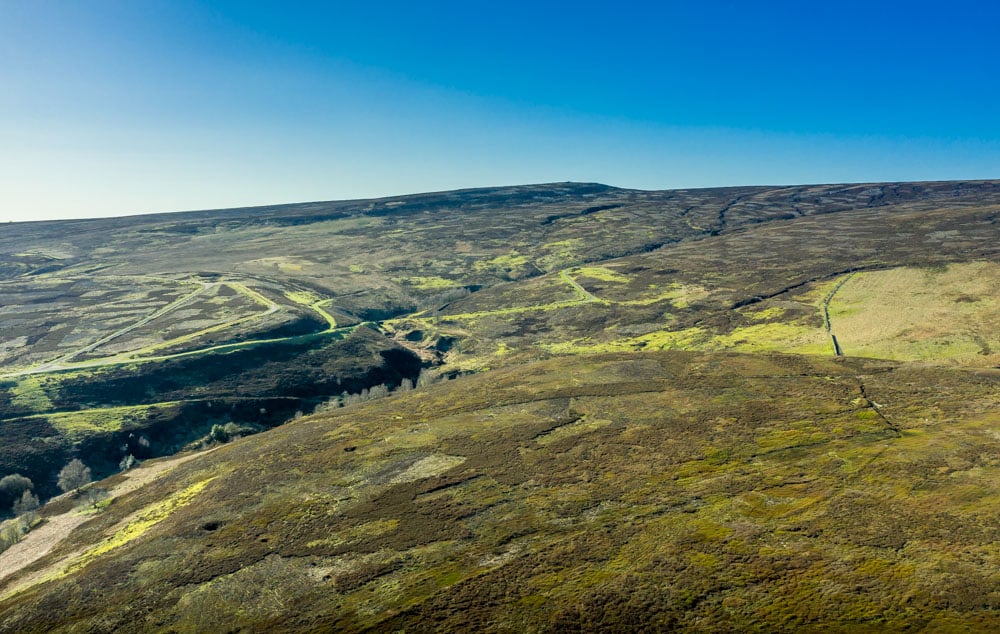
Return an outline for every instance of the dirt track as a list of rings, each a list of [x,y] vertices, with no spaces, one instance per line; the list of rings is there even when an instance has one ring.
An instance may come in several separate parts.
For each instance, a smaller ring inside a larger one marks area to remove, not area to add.
[[[47,518],[45,523],[26,535],[24,539],[0,554],[0,585],[6,579],[49,553],[76,528],[94,516],[72,510],[65,513]],[[112,498],[120,497],[141,487],[173,468],[208,452],[200,452],[157,461],[146,465],[142,465],[126,473],[126,480],[108,490]],[[44,570],[24,578],[13,587],[6,589],[5,594],[9,594],[26,585],[31,585],[36,577],[40,577],[50,571]]]

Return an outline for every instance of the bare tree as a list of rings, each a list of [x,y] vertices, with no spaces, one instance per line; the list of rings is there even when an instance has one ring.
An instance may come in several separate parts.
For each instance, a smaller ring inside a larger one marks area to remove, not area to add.
[[[13,506],[13,510],[16,516],[21,516],[34,511],[39,508],[39,498],[26,489],[22,495],[21,498],[14,502]]]
[[[382,384],[371,387],[368,394],[368,400],[374,400],[384,398],[389,395],[389,387],[385,384]]]
[[[26,531],[23,520],[19,518],[5,521],[0,524],[0,553],[18,542]]]
[[[57,484],[60,489],[65,492],[76,491],[92,481],[91,470],[78,459],[74,459],[59,472]]]
[[[85,492],[85,498],[90,505],[94,508],[97,508],[98,503],[110,497],[110,492],[105,489],[97,487],[89,487]]]
[[[441,376],[429,368],[422,368],[417,378],[416,387],[424,387],[435,383],[441,381]]]

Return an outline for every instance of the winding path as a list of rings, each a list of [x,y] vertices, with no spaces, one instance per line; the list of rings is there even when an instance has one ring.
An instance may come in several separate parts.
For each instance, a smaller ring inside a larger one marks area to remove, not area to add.
[[[604,300],[597,297],[587,290],[574,279],[569,274],[568,270],[564,270],[560,271],[560,277],[572,287],[580,296],[581,303],[585,302],[608,303]]]
[[[335,318],[321,306],[333,300],[325,299],[304,306],[320,315],[328,325],[327,329],[319,333],[221,344],[172,354],[148,356],[157,350],[172,347],[210,333],[262,318],[280,310],[281,306],[257,291],[240,282],[234,281],[204,282],[194,281],[202,286],[189,294],[163,307],[132,324],[55,359],[30,368],[4,374],[0,378],[13,378],[29,375],[143,362],[154,362],[214,352],[240,349],[253,346],[288,341],[297,341],[342,330],[346,332],[351,331],[356,327],[338,329]],[[236,292],[267,307],[265,311],[222,323],[160,343],[112,356],[85,361],[72,361],[75,357],[92,351],[104,344],[121,337],[192,302],[197,296],[209,289],[225,285]]]
[[[104,344],[130,333],[139,328],[190,303],[199,295],[210,288],[220,286],[218,282],[214,283],[198,282],[202,286],[191,293],[144,317],[132,324],[110,334],[74,351],[63,355],[35,369],[43,371],[48,366],[54,366],[71,361],[75,357],[92,351]]]

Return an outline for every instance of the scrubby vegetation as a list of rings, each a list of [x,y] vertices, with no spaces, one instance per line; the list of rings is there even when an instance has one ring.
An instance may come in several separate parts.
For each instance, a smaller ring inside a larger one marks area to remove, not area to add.
[[[1,540],[15,547],[0,555],[0,631],[282,631],[558,631],[997,630],[996,497],[998,478],[1000,184],[988,181],[640,192],[595,185],[561,184],[78,223],[69,242],[61,224],[13,225],[0,241],[0,484]],[[160,473],[157,457],[205,448],[212,450]],[[64,525],[70,528],[31,558],[22,554]],[[34,509],[58,487],[73,494]],[[81,466],[105,482],[84,485]]]
[[[0,524],[0,551],[1,553],[20,541],[28,532],[38,524],[39,520],[39,515],[32,510],[17,513],[13,519],[5,520]]]
[[[969,625],[983,630],[993,628],[993,549],[1000,520],[989,501],[1000,476],[995,433],[1000,377],[996,372],[911,367],[891,362],[762,354],[647,352],[564,358],[467,377],[298,421],[224,446],[109,506],[34,569],[68,575],[40,585],[24,574],[8,578],[1,592],[11,592],[0,627],[12,630],[101,623],[118,630],[217,628],[226,614],[228,627],[349,630],[614,629],[631,625],[698,629],[887,628]],[[100,606],[76,598],[98,590],[114,600]],[[56,617],[43,606],[63,605]]]

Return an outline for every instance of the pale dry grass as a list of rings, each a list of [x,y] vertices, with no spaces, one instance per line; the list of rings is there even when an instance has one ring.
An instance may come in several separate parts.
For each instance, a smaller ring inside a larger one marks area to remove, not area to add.
[[[839,289],[830,306],[832,329],[846,355],[921,361],[937,361],[977,366],[995,365],[1000,358],[1000,266],[993,262],[975,262],[935,268],[901,268],[857,274]]]
[[[416,462],[394,477],[390,482],[394,484],[410,482],[439,475],[465,462],[466,457],[441,454],[433,454]]]
[[[13,575],[43,557],[50,552],[79,526],[94,516],[75,509],[65,513],[49,517],[44,524],[27,534],[24,539],[0,554],[0,584]],[[128,471],[124,480],[108,491],[112,499],[119,497],[136,490],[183,463],[209,452],[200,452],[149,463]],[[83,551],[68,554],[66,558],[16,581],[12,586],[3,589],[3,596],[9,596],[48,577],[65,562],[73,559]]]

